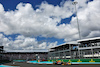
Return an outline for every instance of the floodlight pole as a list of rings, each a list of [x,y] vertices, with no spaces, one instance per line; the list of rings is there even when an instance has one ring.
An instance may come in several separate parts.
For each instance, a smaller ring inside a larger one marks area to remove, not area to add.
[[[76,7],[76,3],[77,4],[79,3],[77,2],[76,1],[71,4],[75,5],[76,16],[77,20],[78,31],[79,35],[79,39],[81,39],[80,30],[78,19]]]
[[[79,26],[77,13],[76,7],[76,3],[77,4],[79,3],[75,1],[71,4],[75,5],[76,16],[77,20],[78,31],[79,35],[79,39],[81,39],[80,31],[80,27]],[[78,43],[78,47],[79,57],[80,59],[80,54],[79,45]]]

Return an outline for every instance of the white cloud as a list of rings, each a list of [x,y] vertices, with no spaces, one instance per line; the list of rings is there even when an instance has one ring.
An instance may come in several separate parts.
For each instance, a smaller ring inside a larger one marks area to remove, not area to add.
[[[74,9],[73,8],[71,5],[72,2],[65,2],[65,4],[60,7],[61,6],[56,6],[49,4],[45,2],[43,2],[39,7],[39,8],[35,10],[33,9],[31,4],[27,3],[27,4],[22,3],[18,4],[15,11],[7,11],[3,14],[4,18],[0,17],[1,21],[1,25],[0,29],[1,29],[0,31],[5,33],[6,34],[19,33],[25,36],[33,36],[31,35],[37,36],[42,35],[40,36],[47,37],[51,37],[62,38],[66,36],[68,34],[65,34],[61,36],[62,33],[67,30],[70,31],[68,35],[71,33],[72,33],[69,29],[69,24],[67,28],[67,25],[56,26],[59,22],[60,24],[60,22],[62,18],[67,18],[69,17],[74,13],[70,12]]]
[[[82,33],[81,33],[83,37],[88,37],[91,32],[94,32],[96,34],[94,35],[98,35],[96,33],[95,31],[96,31],[100,32],[100,25],[99,27],[100,23],[99,21],[100,21],[99,17],[100,19],[100,9],[99,8],[100,4],[100,0],[95,0],[89,3],[88,4],[87,9],[86,7],[83,11],[79,11],[78,14],[79,18],[80,28]],[[100,36],[99,34],[98,36]],[[94,37],[93,35],[92,37]],[[83,15],[83,13],[84,13],[84,14]],[[85,32],[85,33],[84,34],[84,32]]]
[[[4,9],[2,4],[0,4],[0,14],[4,13]]]
[[[79,2],[79,6],[78,4],[77,7],[80,7],[80,3],[81,5],[85,5],[81,7],[83,8],[78,8],[77,13],[79,21],[80,29],[81,33],[81,37],[83,38],[87,38],[100,36],[100,25],[99,27],[100,23],[99,21],[100,21],[99,17],[100,19],[100,9],[99,8],[100,4],[100,0],[96,0],[92,1],[87,4],[81,4],[82,3],[78,0],[77,1]],[[79,38],[78,33],[77,31],[77,33],[68,38],[65,39],[66,42],[74,40],[77,40]],[[73,17],[71,21],[71,27],[73,27],[77,28],[77,22],[76,24],[77,20],[76,22],[76,17]],[[84,3],[87,1],[85,0],[83,1],[85,2],[81,1]]]
[[[70,23],[71,24],[62,24],[58,26],[56,25],[59,23],[61,23],[61,20],[67,18],[69,18],[74,12],[74,6],[73,6],[71,1],[67,1],[60,6],[55,6],[46,2],[44,2],[40,5],[38,5],[39,9],[38,7],[35,11],[31,4],[27,3],[26,4],[22,3],[18,4],[16,8],[16,10],[12,11],[5,11],[1,3],[0,6],[0,32],[5,32],[3,33],[8,34],[17,33],[22,34],[22,36],[18,36],[14,42],[12,41],[9,42],[8,38],[3,40],[7,43],[6,45],[7,47],[12,44],[17,44],[10,47],[16,49],[26,49],[28,47],[27,49],[39,48],[42,47],[42,48],[46,48],[48,43],[44,42],[40,44],[38,44],[38,41],[34,38],[30,38],[30,36],[36,36],[49,37],[53,37],[61,39],[63,39],[67,42],[68,42],[79,39],[78,34],[76,19],[76,17],[73,17]],[[83,38],[91,37],[100,36],[100,17],[100,0],[95,0],[88,3],[89,4],[85,3],[89,0],[76,0],[74,1],[78,1],[77,10],[77,11],[80,27],[82,39]],[[53,44],[57,44],[57,42],[56,42],[52,44],[49,44],[50,48]],[[20,46],[20,48],[17,47]],[[16,48],[15,47],[16,45]]]
[[[35,38],[25,37],[23,35],[19,35],[15,40],[16,41],[8,40],[10,39],[4,36],[5,35],[0,34],[0,44],[4,46],[5,50],[26,50],[39,49],[47,49],[53,47],[57,45],[57,42],[50,43],[44,42],[39,44],[37,40]]]

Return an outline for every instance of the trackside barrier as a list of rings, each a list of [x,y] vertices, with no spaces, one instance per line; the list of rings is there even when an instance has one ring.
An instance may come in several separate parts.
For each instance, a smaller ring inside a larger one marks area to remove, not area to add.
[[[47,60],[49,61],[53,61],[51,62],[55,61],[59,61],[59,60],[63,62],[100,62],[100,59],[62,59],[54,60],[56,59],[52,60]]]

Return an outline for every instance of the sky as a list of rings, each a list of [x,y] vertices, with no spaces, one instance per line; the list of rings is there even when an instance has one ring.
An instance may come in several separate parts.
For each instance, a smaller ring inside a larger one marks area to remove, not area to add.
[[[79,35],[77,25],[77,20],[76,16],[75,5],[72,5],[72,2],[77,1],[78,3],[76,6],[78,19],[80,31],[81,37],[83,39],[87,38],[100,37],[100,0],[8,0],[0,0],[0,45],[3,46],[4,46],[5,50],[24,50],[43,49],[48,49],[55,46],[60,45],[64,43],[76,43],[79,39]]]

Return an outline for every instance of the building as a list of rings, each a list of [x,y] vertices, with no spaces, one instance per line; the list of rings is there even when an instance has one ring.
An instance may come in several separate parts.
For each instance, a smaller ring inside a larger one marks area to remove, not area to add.
[[[2,53],[6,52],[4,50],[4,46],[0,46],[0,62],[7,60],[9,59],[3,55],[5,54]]]
[[[2,53],[3,52],[3,48],[5,47],[1,46],[0,47],[0,53]]]
[[[78,47],[77,49],[78,45],[79,44],[63,44],[58,46],[57,46],[49,49],[48,55],[48,59],[52,60],[53,59],[67,59],[78,58]]]
[[[78,40],[78,42],[77,40],[78,44],[64,44],[51,48],[50,49],[48,53],[48,57],[49,55],[48,59],[52,60],[53,59],[75,59],[90,58],[100,58],[100,37],[95,37],[97,38],[93,38]]]
[[[3,53],[2,55],[3,51],[3,46],[0,46],[0,61],[3,60]]]
[[[97,38],[92,38],[86,39],[78,40],[78,43],[80,43],[79,48],[78,47],[79,51],[79,54],[80,58],[100,58],[100,37],[95,37]]]
[[[8,50],[4,52],[6,53],[3,53],[4,56],[9,58],[10,62],[12,60],[19,60],[17,59],[26,60],[33,60],[42,59],[47,60],[48,54],[48,50],[44,49],[36,49],[32,50]]]

